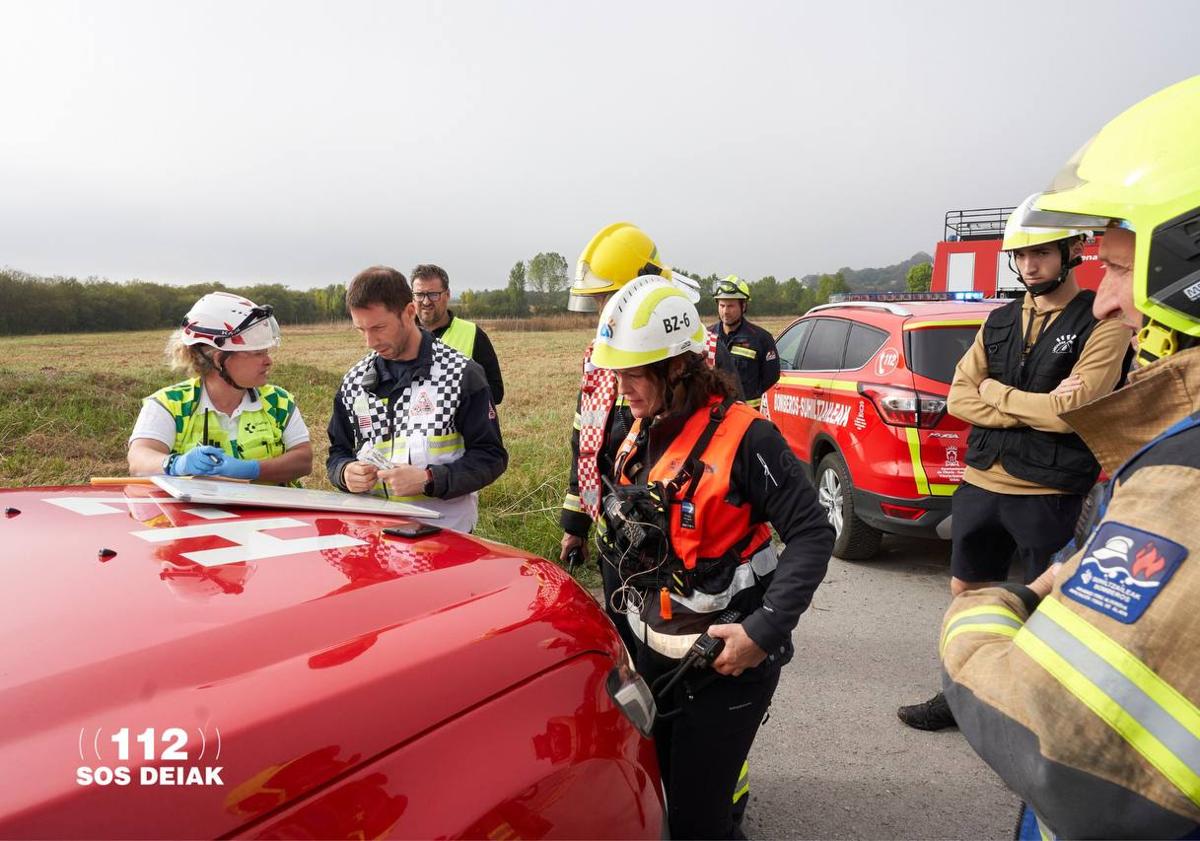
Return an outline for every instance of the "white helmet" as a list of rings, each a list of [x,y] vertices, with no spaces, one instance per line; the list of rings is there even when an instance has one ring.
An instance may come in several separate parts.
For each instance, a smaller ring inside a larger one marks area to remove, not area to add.
[[[684,291],[677,284],[658,276],[642,276],[625,286],[607,302],[602,313],[590,361],[599,368],[626,369],[650,364],[689,352],[701,355],[706,354],[707,334],[695,306]]]
[[[205,295],[195,303],[181,324],[182,341],[186,345],[206,344],[224,351],[255,351],[278,347],[281,341],[280,330],[271,306],[259,306],[244,298],[225,292],[214,292]]]

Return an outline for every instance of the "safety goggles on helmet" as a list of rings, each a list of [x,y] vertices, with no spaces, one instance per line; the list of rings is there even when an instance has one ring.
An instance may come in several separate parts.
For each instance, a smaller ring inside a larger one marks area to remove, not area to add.
[[[181,330],[185,345],[206,344],[226,351],[254,351],[278,347],[281,341],[280,329],[271,305],[258,305],[228,293],[211,293],[201,298],[182,321]]]
[[[730,276],[718,282],[714,290],[713,297],[716,299],[731,299],[744,300],[748,301],[750,298],[750,291],[747,283],[735,276]]]

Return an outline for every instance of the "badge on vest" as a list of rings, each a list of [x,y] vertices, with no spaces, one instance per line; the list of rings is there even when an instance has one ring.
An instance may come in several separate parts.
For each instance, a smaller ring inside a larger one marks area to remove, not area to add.
[[[695,505],[690,501],[686,500],[681,503],[681,528],[695,529]]]
[[[1090,541],[1086,553],[1074,575],[1062,585],[1062,592],[1070,598],[1125,624],[1135,623],[1166,585],[1188,553],[1187,548],[1164,537],[1119,522],[1111,521],[1103,524]]]
[[[411,397],[409,412],[410,418],[417,419],[432,419],[436,412],[435,403],[426,387],[419,387]]]
[[[360,433],[366,437],[372,428],[370,405],[367,398],[364,394],[360,394],[355,397],[353,405],[353,410]]]
[[[1064,334],[1056,338],[1055,343],[1052,350],[1054,354],[1070,353],[1073,349],[1074,343],[1078,334]]]

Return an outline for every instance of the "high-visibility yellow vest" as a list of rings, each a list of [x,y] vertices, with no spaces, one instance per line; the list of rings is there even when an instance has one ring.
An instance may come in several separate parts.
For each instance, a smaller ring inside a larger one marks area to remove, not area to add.
[[[477,324],[454,316],[445,332],[438,338],[444,343],[454,348],[468,358],[472,358],[474,345],[477,332]]]
[[[196,412],[201,394],[200,378],[192,378],[164,388],[147,397],[165,407],[175,420],[176,436],[171,448],[171,453],[184,453],[201,443],[217,447],[233,457],[251,460],[260,460],[284,454],[283,433],[296,405],[290,393],[280,387],[268,384],[257,390],[260,406],[257,410],[241,412],[238,416],[238,428],[235,439],[231,440],[217,419],[211,419],[205,428],[206,411]]]

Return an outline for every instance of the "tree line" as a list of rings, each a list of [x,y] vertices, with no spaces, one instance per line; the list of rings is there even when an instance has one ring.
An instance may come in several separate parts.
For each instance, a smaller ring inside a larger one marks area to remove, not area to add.
[[[213,291],[226,291],[241,295],[257,303],[271,304],[281,324],[318,323],[345,319],[345,288],[342,284],[307,290],[290,289],[280,284],[264,284],[241,287],[229,287],[216,282],[183,286],[176,286],[140,281],[120,283],[94,278],[44,278],[13,270],[0,270],[0,335],[22,335],[46,333],[144,330],[179,327],[184,316],[201,296]]]
[[[229,287],[217,282],[179,286],[140,281],[121,283],[95,278],[45,278],[10,269],[0,271],[0,335],[145,330],[177,327],[194,302],[209,291],[229,291],[259,303],[271,304],[281,325],[331,322],[345,320],[345,286],[339,283],[303,291],[276,284]],[[455,291],[454,312],[467,318],[521,318],[565,311],[572,280],[565,257],[555,252],[544,252],[512,266],[504,289]],[[852,291],[844,269],[835,273],[791,278],[781,282],[771,275],[748,282],[751,292],[750,311],[756,315],[798,315],[826,301],[835,293]],[[701,286],[700,314],[715,317],[716,306],[711,293],[722,277],[714,273],[703,275],[682,268],[679,272],[697,280]],[[906,279],[910,292],[928,288],[931,265],[921,263],[909,266]],[[853,291],[863,291],[856,283]]]

